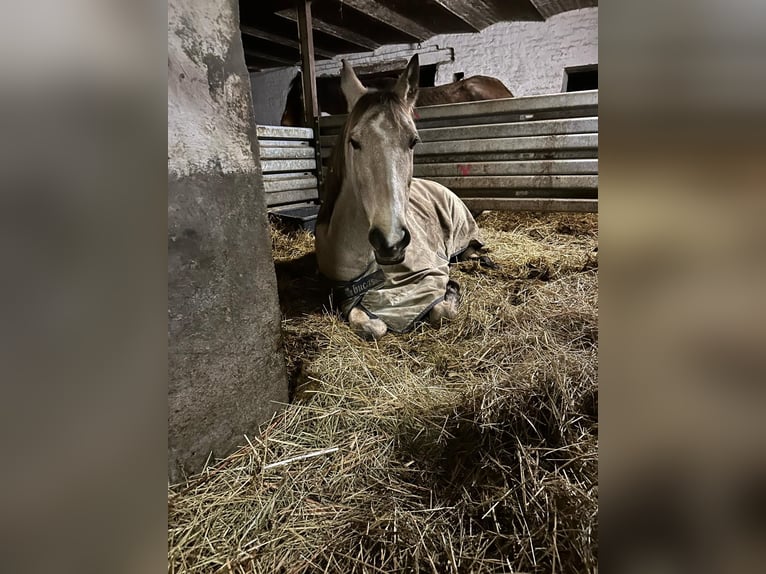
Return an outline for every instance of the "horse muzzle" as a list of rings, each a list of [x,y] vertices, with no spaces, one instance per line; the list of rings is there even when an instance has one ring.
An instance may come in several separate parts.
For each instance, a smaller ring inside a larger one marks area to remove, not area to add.
[[[376,262],[381,265],[395,265],[404,262],[406,247],[411,243],[411,236],[407,228],[403,228],[403,235],[402,239],[392,246],[388,244],[382,232],[377,228],[373,228],[369,234],[369,239],[374,251]]]

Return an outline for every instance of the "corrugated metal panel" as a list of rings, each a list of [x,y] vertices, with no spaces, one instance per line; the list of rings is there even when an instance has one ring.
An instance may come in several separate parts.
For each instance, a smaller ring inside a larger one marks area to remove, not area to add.
[[[318,180],[314,172],[316,168],[315,151],[313,145],[314,130],[308,128],[260,125],[255,127],[258,139],[266,202],[269,208],[309,202],[318,200]]]
[[[500,209],[570,211],[593,211],[597,210],[598,181],[598,91],[590,91],[424,107],[416,109],[420,119],[416,121],[422,141],[415,149],[414,175],[437,181],[451,189],[473,209]],[[345,118],[333,116],[320,119],[322,134],[339,130]],[[321,157],[326,161],[338,136],[331,133],[320,137]],[[481,122],[480,124],[455,126],[455,122]],[[436,125],[450,127],[424,127]],[[531,117],[544,119],[527,120]]]

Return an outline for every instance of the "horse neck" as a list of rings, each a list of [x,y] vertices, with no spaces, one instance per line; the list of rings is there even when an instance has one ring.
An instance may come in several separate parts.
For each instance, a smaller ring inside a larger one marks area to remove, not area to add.
[[[328,222],[317,226],[316,235],[318,244],[317,253],[320,271],[331,279],[342,281],[349,281],[355,279],[364,273],[374,261],[374,253],[368,239],[369,226],[357,194],[350,181],[346,178],[342,183]]]

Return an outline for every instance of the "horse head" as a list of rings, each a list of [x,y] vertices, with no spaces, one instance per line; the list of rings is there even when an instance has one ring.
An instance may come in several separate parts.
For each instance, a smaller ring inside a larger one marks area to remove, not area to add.
[[[363,86],[348,63],[344,61],[341,74],[341,89],[346,100],[349,116],[337,145],[343,147],[345,182],[344,189],[353,190],[367,224],[367,237],[379,264],[388,265],[401,263],[411,239],[407,224],[409,190],[413,175],[413,149],[419,140],[412,113],[418,93],[419,67],[418,55],[414,55],[392,89],[377,91],[369,90]]]

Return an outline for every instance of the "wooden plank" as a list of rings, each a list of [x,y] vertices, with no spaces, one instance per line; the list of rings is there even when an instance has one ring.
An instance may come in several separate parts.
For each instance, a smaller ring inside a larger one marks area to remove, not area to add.
[[[289,172],[309,170],[316,170],[316,161],[313,157],[310,159],[262,159],[260,163],[262,171],[264,174],[276,172]]]
[[[507,138],[483,139],[433,142],[419,144],[415,149],[415,156],[455,154],[463,154],[467,155],[483,153],[552,150],[577,149],[598,149],[598,134],[555,135]]]
[[[401,43],[409,44],[413,42],[413,37],[389,26],[388,24],[338,2],[334,1],[321,1],[312,7],[313,17],[329,24],[345,29],[350,29],[362,33],[372,40],[382,45],[387,45]]]
[[[256,128],[257,137],[260,138],[287,139],[301,139],[312,140],[314,137],[314,131],[310,128],[296,127],[280,126],[258,125]]]
[[[414,169],[414,176],[429,178],[435,177],[466,176],[530,175],[598,175],[598,159],[577,159],[575,160],[544,160],[493,162],[441,163],[427,164],[415,164]]]
[[[264,51],[247,47],[244,47],[244,54],[248,57],[248,61],[257,61],[260,67],[267,67],[290,66],[295,64],[297,60],[289,57],[272,54]]]
[[[522,0],[498,2],[490,0],[472,0],[468,2],[464,0],[435,0],[440,4],[471,24],[474,28],[481,30],[499,21],[541,21],[544,19],[529,0]]]
[[[335,134],[331,135],[320,135],[319,142],[321,148],[332,148],[335,144],[335,142],[339,134]]]
[[[502,176],[473,176],[435,177],[429,178],[451,189],[538,189],[571,189],[594,190],[598,189],[598,176],[590,175],[583,176],[577,175],[555,175],[539,174],[537,175]]]
[[[556,134],[564,135],[569,134],[598,133],[598,117],[589,118],[573,118],[538,121],[519,122],[468,126],[418,129],[421,142],[467,140],[512,137],[551,135]]]
[[[435,35],[437,33],[405,17],[398,12],[393,10],[374,0],[343,0],[344,5],[349,6],[366,15],[417,40],[425,40]]]
[[[291,48],[300,48],[300,44],[296,40],[253,27],[254,26],[241,25],[240,29],[242,33],[248,36]],[[335,53],[325,50],[315,48],[315,54],[329,58],[335,57]]]
[[[318,198],[318,192],[316,188],[309,189],[289,190],[268,193],[266,195],[267,206],[271,207],[271,206],[303,202],[310,200],[314,200]]]
[[[587,7],[598,6],[598,0],[530,0],[545,19],[560,13],[570,10],[585,8]]]
[[[380,46],[381,44],[363,35],[349,29],[325,22],[315,16],[312,20],[313,29],[354,44],[360,47],[360,52],[365,49],[373,50]],[[277,15],[296,22],[298,18],[297,13],[294,9],[287,9],[277,12]]]
[[[468,198],[462,200],[468,207],[474,210],[492,210],[525,211],[566,212],[598,212],[598,199],[577,199],[543,198],[526,199],[516,198],[494,198]]]
[[[264,180],[264,189],[267,193],[279,191],[304,189],[313,188],[317,188],[317,178],[312,176],[307,177],[299,177],[290,179]]]
[[[302,68],[302,78],[304,113],[304,125],[313,127],[317,117],[319,116],[315,78],[315,63],[311,7],[311,0],[296,3],[298,18],[298,27]]]
[[[308,146],[300,147],[270,147],[260,146],[260,159],[304,159],[314,158],[314,149]]]

